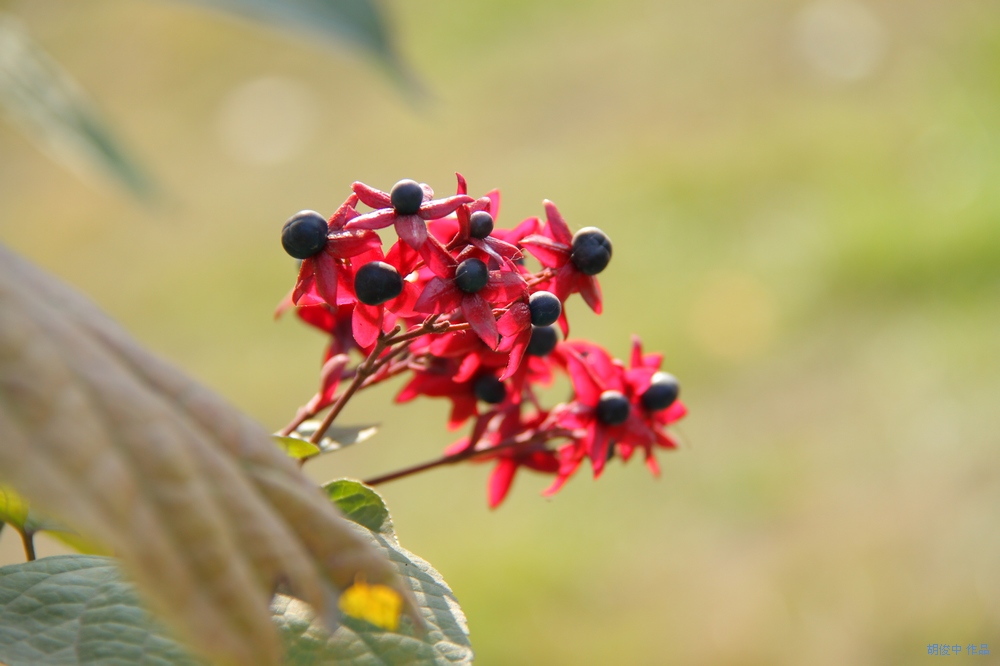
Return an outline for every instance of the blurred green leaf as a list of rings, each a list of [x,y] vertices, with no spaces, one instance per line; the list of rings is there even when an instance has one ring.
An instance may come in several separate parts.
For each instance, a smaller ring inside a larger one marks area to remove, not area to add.
[[[312,33],[322,38],[343,41],[365,50],[388,69],[398,83],[411,86],[415,83],[398,56],[385,17],[378,4],[373,0],[182,0],[190,3],[221,10],[259,20],[267,24],[280,24],[290,28]]]
[[[0,14],[0,108],[16,124],[45,152],[56,161],[85,177],[94,169],[105,172],[139,199],[150,200],[154,194],[154,188],[145,173],[127,153],[74,80],[34,43],[16,20],[5,14]]]
[[[318,445],[321,453],[330,453],[354,444],[363,442],[371,438],[378,432],[379,424],[369,424],[354,426],[338,426],[334,425],[328,428]],[[317,420],[310,420],[303,423],[295,430],[294,437],[300,437],[305,440],[310,440],[322,423]]]
[[[389,512],[381,496],[373,489],[358,481],[347,479],[341,479],[327,483],[323,487],[329,497],[349,519],[372,531],[396,540],[393,526]]]
[[[299,460],[315,456],[321,454],[321,449],[307,440],[296,437],[288,436],[272,435],[272,437],[281,449],[292,458]]]
[[[141,606],[134,587],[123,579],[114,559],[99,557],[71,555],[45,558],[32,562],[0,568],[0,661],[11,666],[47,666],[125,664],[168,664],[172,666],[195,666],[201,663],[192,658]]]
[[[295,599],[279,595],[272,606],[276,621],[282,630],[286,647],[286,663],[292,666],[319,666],[332,663],[367,664],[413,664],[443,666],[473,663],[466,619],[454,595],[439,573],[425,561],[400,547],[393,531],[389,513],[381,497],[371,489],[356,481],[342,480],[326,485],[327,492],[348,518],[358,523],[360,531],[390,560],[412,592],[424,626],[420,631],[406,623],[395,631],[383,630],[365,621],[346,616],[332,635],[316,620],[307,605]]]
[[[10,487],[0,485],[0,523],[7,523],[22,534],[33,534],[43,531],[72,548],[82,553],[93,554],[110,555],[110,549],[80,535],[57,521],[52,520],[40,515],[31,509],[27,502]]]

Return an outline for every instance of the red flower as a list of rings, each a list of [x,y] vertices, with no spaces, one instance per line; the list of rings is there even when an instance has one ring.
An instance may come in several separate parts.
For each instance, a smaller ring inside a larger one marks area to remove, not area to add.
[[[485,377],[496,377],[491,373],[485,371],[457,382],[456,375],[459,364],[458,359],[432,358],[426,369],[415,371],[413,378],[400,392],[396,397],[397,404],[407,402],[421,395],[432,397],[443,397],[451,400],[452,408],[448,424],[449,429],[459,428],[466,420],[478,413],[476,387],[478,382]]]
[[[571,259],[572,243],[573,236],[563,218],[552,201],[544,200],[547,222],[541,233],[524,237],[521,244],[545,266],[555,270],[555,274],[548,289],[564,302],[570,294],[579,293],[594,312],[600,314],[602,310],[602,299],[600,287],[596,277],[584,273],[577,268]]]
[[[488,213],[495,223],[499,212],[500,195],[497,189],[469,204],[464,204],[455,211],[457,227],[453,236],[447,244],[447,248],[452,251],[470,246],[475,247],[492,260],[498,268],[510,261],[514,261],[521,258],[521,252],[516,246],[497,237],[494,230],[483,239],[471,236],[471,217],[473,213],[482,212]],[[459,174],[455,174],[458,178],[458,193],[463,195],[467,193],[466,180]]]
[[[630,447],[647,445],[655,441],[655,436],[642,417],[635,388],[644,384],[647,388],[654,371],[645,368],[645,380],[640,376],[627,377],[622,363],[614,361],[604,349],[595,344],[587,342],[565,342],[558,345],[556,353],[564,364],[572,383],[574,391],[574,401],[554,409],[554,416],[562,427],[583,430],[585,436],[559,450],[561,466],[556,482],[545,493],[554,494],[576,470],[584,458],[590,458],[595,478],[599,477],[605,466],[611,447],[620,443]]]
[[[428,268],[436,275],[427,284],[413,309],[418,312],[433,314],[444,314],[459,310],[474,332],[492,349],[496,349],[500,340],[493,308],[501,308],[526,294],[527,286],[520,274],[513,271],[488,271],[488,278],[484,286],[475,292],[463,291],[457,284],[457,270],[460,264],[470,258],[465,252],[455,258],[433,238],[424,245]]]
[[[428,237],[425,221],[444,217],[452,213],[462,204],[470,203],[474,200],[466,195],[458,195],[439,200],[431,200],[433,193],[428,186],[422,185],[424,192],[424,200],[414,214],[402,214],[392,207],[392,200],[390,194],[370,187],[360,182],[355,182],[352,187],[357,197],[365,204],[375,209],[373,212],[355,217],[348,226],[352,229],[374,230],[394,225],[398,237],[409,246],[418,251],[422,249]]]
[[[547,412],[538,411],[526,419],[522,418],[520,404],[491,412],[481,417],[470,437],[463,438],[447,448],[446,454],[458,453],[474,446],[484,452],[517,436],[524,440],[522,444],[504,447],[492,455],[485,454],[477,460],[497,460],[488,482],[488,502],[491,509],[498,507],[508,494],[518,469],[524,467],[547,474],[556,474],[561,466],[557,454],[546,447],[544,438],[536,442],[532,436],[542,432],[552,425]]]
[[[347,222],[359,215],[355,209],[359,197],[352,195],[338,209],[328,221],[329,231],[324,249],[314,256],[303,260],[296,285],[292,293],[292,303],[300,305],[314,305],[325,302],[334,307],[338,304],[338,284],[347,288],[348,293],[353,293],[353,276],[350,259],[375,251],[381,252],[381,240],[375,232],[364,229],[345,229]]]
[[[390,331],[396,322],[396,315],[414,314],[413,307],[420,294],[420,289],[412,282],[405,279],[409,266],[404,263],[406,260],[401,253],[390,252],[390,256],[384,258],[380,255],[372,261],[382,261],[394,267],[403,279],[401,293],[395,298],[381,304],[371,305],[359,301],[356,297],[352,322],[353,337],[362,348],[367,349],[374,345],[381,330]]]

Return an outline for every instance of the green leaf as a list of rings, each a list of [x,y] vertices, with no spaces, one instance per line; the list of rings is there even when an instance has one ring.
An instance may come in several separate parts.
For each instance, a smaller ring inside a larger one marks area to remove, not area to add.
[[[419,631],[410,623],[405,623],[395,632],[382,630],[367,622],[350,617],[343,617],[336,631],[330,635],[314,618],[308,606],[297,600],[282,596],[277,597],[271,608],[286,640],[287,662],[290,666],[319,666],[327,664],[411,664],[425,666],[443,666],[473,663],[466,619],[451,590],[441,576],[425,561],[399,546],[394,533],[388,511],[380,496],[359,482],[342,480],[327,484],[325,489],[351,520],[355,520],[372,544],[384,553],[413,592],[424,627]]]
[[[151,182],[135,160],[126,152],[90,101],[71,77],[36,45],[12,17],[0,13],[0,108],[45,152],[56,161],[85,177],[94,169],[104,172],[141,200],[150,200],[155,193]]]
[[[314,34],[324,39],[347,42],[366,51],[389,70],[398,83],[413,87],[416,83],[399,58],[389,31],[386,19],[377,2],[373,0],[184,0],[187,2],[240,15],[261,21],[269,25],[277,24]]]
[[[329,427],[319,442],[320,453],[331,453],[351,445],[363,442],[371,438],[378,432],[379,424],[368,424],[370,425],[342,426],[333,425]],[[292,436],[306,440],[310,440],[322,424],[320,420],[309,420],[301,424]]]
[[[389,512],[382,497],[373,489],[356,480],[342,479],[327,483],[323,487],[329,497],[348,518],[371,531],[396,540],[393,526]]]
[[[125,664],[154,664],[174,666],[198,666],[202,664],[188,654],[141,606],[134,587],[122,579],[115,560],[102,557],[71,555],[46,558],[32,562],[0,568],[0,661],[11,666],[45,666]]]
[[[278,445],[286,454],[295,459],[299,460],[315,456],[321,454],[321,449],[317,446],[306,440],[296,437],[288,436],[272,435],[272,437]]]

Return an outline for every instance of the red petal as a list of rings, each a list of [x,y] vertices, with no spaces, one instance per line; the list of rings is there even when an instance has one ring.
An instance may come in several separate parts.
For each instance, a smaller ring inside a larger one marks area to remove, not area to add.
[[[395,230],[401,241],[419,251],[426,242],[428,238],[427,228],[425,221],[416,215],[398,215],[395,219]]]
[[[633,369],[643,365],[642,358],[642,343],[639,336],[632,334],[632,350],[631,354],[630,365]]]
[[[496,322],[490,304],[478,294],[466,294],[462,300],[461,307],[463,315],[470,325],[472,330],[492,349],[496,349],[499,342],[499,335]]]
[[[501,381],[508,379],[516,372],[521,363],[530,340],[530,332],[526,332],[519,335],[509,354],[508,363],[503,374],[500,378]]]
[[[520,242],[524,247],[544,265],[550,267],[560,267],[564,265],[569,261],[570,255],[569,246],[565,246],[543,236],[538,234],[534,234],[523,238]]]
[[[576,351],[564,346],[563,352],[567,358],[567,371],[570,376],[577,399],[582,403],[590,407],[596,407],[604,388],[588,370],[585,362]]]
[[[342,259],[353,257],[363,253],[381,249],[382,243],[380,237],[373,231],[366,229],[347,229],[331,233],[328,237],[328,241],[324,251],[331,256]]]
[[[512,483],[518,467],[517,463],[514,459],[508,458],[501,458],[492,472],[489,479],[488,486],[488,497],[489,505],[491,509],[497,508],[502,502],[508,493]]]
[[[548,230],[552,233],[553,239],[569,247],[572,242],[572,234],[562,216],[553,202],[546,200],[543,203],[546,211],[546,215],[548,223]]]
[[[557,493],[568,480],[576,471],[580,465],[581,459],[574,457],[570,458],[565,458],[561,460],[557,478],[552,485],[542,492],[543,496],[550,497]]]
[[[354,218],[346,224],[346,228],[351,229],[379,229],[387,227],[395,221],[397,217],[395,211],[389,208],[374,211]]]
[[[512,271],[490,271],[487,286],[478,293],[496,307],[502,307],[527,295],[527,285],[520,273]]]
[[[413,311],[429,314],[445,314],[453,311],[462,306],[463,294],[451,281],[436,276],[428,282],[419,298],[413,306]]]
[[[588,456],[591,460],[593,470],[595,479],[599,477],[603,470],[607,461],[608,451],[611,441],[605,428],[599,426],[595,424],[588,448]]]
[[[308,258],[302,261],[296,284],[292,293],[292,304],[298,304],[304,295],[313,289],[314,285],[315,260],[312,258]]]
[[[334,213],[330,218],[328,222],[328,226],[331,231],[336,231],[342,229],[346,222],[360,215],[356,210],[356,206],[359,200],[357,194],[351,194],[348,198]]]
[[[456,211],[460,205],[471,203],[475,200],[471,197],[466,195],[456,195],[448,198],[428,202],[421,205],[417,215],[426,220],[434,219],[444,217]]]
[[[355,307],[352,322],[352,330],[355,339],[361,347],[368,347],[375,343],[381,330],[382,321],[384,316],[384,309],[380,306],[367,305],[359,302]]]
[[[336,263],[333,258],[326,254],[321,254],[314,260],[315,270],[316,289],[319,295],[329,304],[335,307],[337,306],[338,272]]]
[[[497,322],[497,327],[500,334],[505,337],[515,336],[529,328],[530,330],[531,322],[530,308],[525,302],[517,302],[510,306],[506,313],[501,316]]]
[[[401,276],[405,277],[413,271],[421,259],[421,256],[407,244],[400,242],[396,242],[392,246],[386,256],[385,261],[393,266],[397,269]]]
[[[494,219],[495,221],[498,217],[500,208],[500,193],[498,189],[494,189],[486,194],[490,201],[490,205],[488,210]]]
[[[647,466],[655,477],[659,477],[661,473],[659,465],[653,453],[652,448],[646,452],[645,462]]]
[[[602,296],[600,287],[597,279],[592,276],[583,276],[578,283],[580,293],[587,305],[597,314],[602,314]]]
[[[449,421],[447,425],[449,429],[454,429],[459,427],[472,416],[476,414],[476,398],[469,396],[461,395],[459,396],[450,396],[453,402],[453,406]]]
[[[360,182],[356,182],[351,185],[353,190],[362,203],[374,209],[391,208],[391,199],[388,193],[378,190]]]
[[[420,254],[432,272],[440,278],[451,279],[455,277],[457,265],[457,261],[437,239],[430,238],[423,246],[420,250]]]
[[[468,354],[462,361],[453,379],[458,383],[463,383],[470,380],[477,372],[481,365],[480,359],[477,354]]]
[[[457,189],[457,194],[467,194],[468,191],[466,179],[460,173],[456,172],[457,182],[458,182]]]

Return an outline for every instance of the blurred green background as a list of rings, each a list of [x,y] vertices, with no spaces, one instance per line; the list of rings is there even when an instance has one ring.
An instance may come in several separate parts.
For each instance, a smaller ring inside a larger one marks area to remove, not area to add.
[[[382,486],[404,545],[436,565],[468,613],[478,664],[909,664],[924,660],[928,643],[987,644],[1000,655],[1000,371],[1000,3],[988,1],[702,0],[395,2],[389,8],[403,52],[431,93],[413,104],[374,67],[353,53],[179,4],[127,0],[13,0],[6,5],[91,94],[168,194],[152,213],[100,180],[88,183],[50,161],[9,125],[0,125],[0,239],[88,294],[146,344],[277,430],[314,391],[324,339],[292,319],[272,322],[272,308],[292,285],[295,267],[277,242],[281,223],[300,208],[332,212],[357,178],[384,189],[409,176],[450,194],[460,170],[476,195],[500,187],[502,227],[542,213],[541,199],[554,199],[573,227],[599,225],[615,240],[615,259],[603,276],[606,313],[597,318],[576,298],[569,307],[574,330],[623,356],[636,332],[680,379],[691,414],[676,428],[685,446],[661,458],[663,477],[655,481],[641,464],[613,464],[597,483],[584,471],[550,502],[538,496],[549,479],[523,474],[498,512],[485,507],[486,465],[439,470]],[[377,439],[306,467],[315,480],[368,476],[433,457],[458,435],[444,430],[447,405],[430,399],[388,408],[397,385],[360,396],[341,420],[384,424]],[[20,545],[9,529],[0,541],[0,565],[21,560]],[[59,550],[42,539],[42,555]]]

